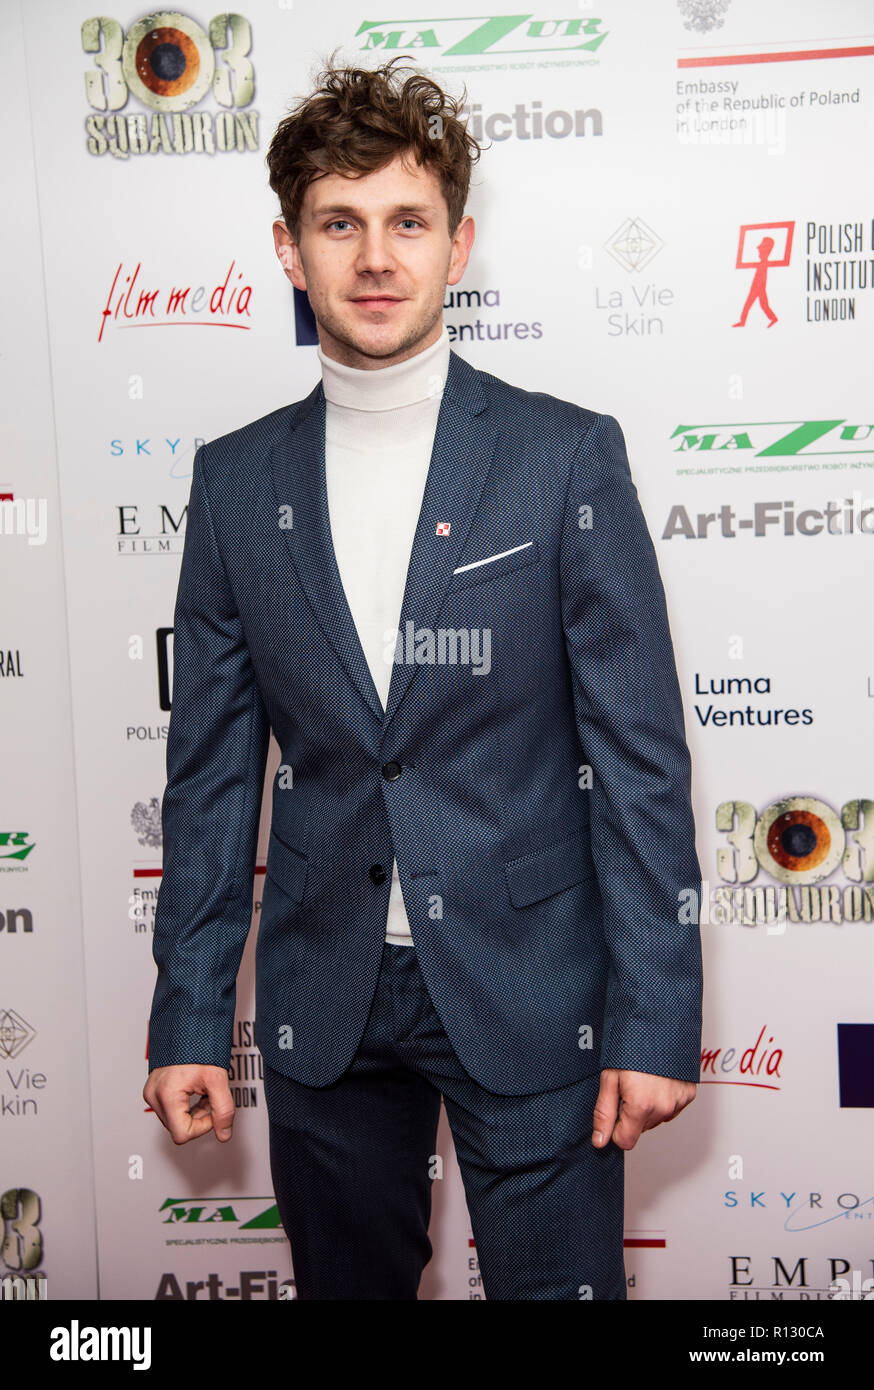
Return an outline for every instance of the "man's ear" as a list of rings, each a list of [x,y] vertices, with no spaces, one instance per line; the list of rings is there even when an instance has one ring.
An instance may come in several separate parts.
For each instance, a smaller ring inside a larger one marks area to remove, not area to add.
[[[299,249],[293,239],[283,219],[277,218],[273,223],[273,232],[276,255],[283,267],[284,273],[295,288],[306,291],[306,280]]]
[[[290,241],[290,236],[284,222],[280,219],[276,219],[273,224],[274,243],[277,256],[287,273],[293,269],[293,262]]]

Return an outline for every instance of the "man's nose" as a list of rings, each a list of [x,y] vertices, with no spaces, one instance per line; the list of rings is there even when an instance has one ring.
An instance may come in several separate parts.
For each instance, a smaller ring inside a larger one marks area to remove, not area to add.
[[[394,252],[387,234],[381,229],[373,229],[364,232],[359,243],[356,267],[360,273],[376,273],[394,269],[396,264]]]

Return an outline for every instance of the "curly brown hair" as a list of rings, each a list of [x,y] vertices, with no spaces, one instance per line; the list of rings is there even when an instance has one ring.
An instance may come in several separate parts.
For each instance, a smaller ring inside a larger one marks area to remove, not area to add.
[[[408,64],[411,75],[399,83],[401,59],[410,55],[398,55],[379,68],[335,67],[332,55],[316,78],[317,89],[297,103],[279,123],[266,155],[271,189],[277,194],[286,226],[295,242],[299,241],[301,209],[307,187],[316,178],[333,172],[349,177],[362,176],[387,166],[398,153],[411,151],[417,163],[430,168],[438,178],[448,210],[449,236],[453,236],[464,214],[473,165],[482,153],[479,145],[458,115],[466,98],[452,98],[437,83]]]

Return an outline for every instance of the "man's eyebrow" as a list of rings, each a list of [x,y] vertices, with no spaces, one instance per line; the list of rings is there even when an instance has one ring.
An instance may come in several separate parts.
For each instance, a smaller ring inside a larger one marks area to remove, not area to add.
[[[331,203],[322,205],[316,205],[312,210],[312,217],[320,217],[326,214],[360,216],[361,209],[349,204]],[[394,216],[403,213],[433,214],[435,210],[433,205],[426,203],[403,203],[387,210],[387,215]]]

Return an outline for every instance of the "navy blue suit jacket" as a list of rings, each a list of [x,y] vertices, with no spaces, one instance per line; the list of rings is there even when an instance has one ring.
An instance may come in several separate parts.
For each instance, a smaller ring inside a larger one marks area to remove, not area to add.
[[[341,1076],[362,1037],[380,965],[394,856],[424,979],[449,1040],[473,1079],[508,1096],[554,1088],[611,1066],[695,1081],[699,1079],[702,977],[696,904],[702,888],[690,798],[690,760],[662,583],[617,420],[544,393],[516,388],[451,353],[398,625],[402,636],[384,712],[344,595],[331,540],[325,477],[325,398],[320,381],[306,398],[202,446],[195,456],[175,615],[173,693],[163,808],[164,862],[153,936],[158,975],[150,1018],[149,1068],[178,1063],[229,1065],[238,968],[251,920],[254,862],[270,729],[280,748],[256,956],[256,1040],[268,1065],[300,1082],[321,1087]],[[372,514],[361,525],[391,527],[392,516]]]

